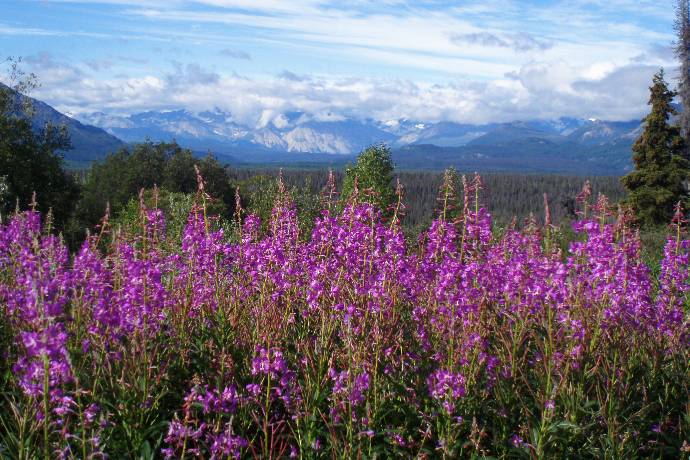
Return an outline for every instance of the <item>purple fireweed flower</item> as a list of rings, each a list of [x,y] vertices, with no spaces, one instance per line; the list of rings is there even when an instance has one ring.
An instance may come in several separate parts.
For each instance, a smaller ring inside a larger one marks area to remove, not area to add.
[[[176,418],[170,422],[167,434],[164,440],[167,446],[160,451],[166,459],[177,458],[183,450],[190,455],[205,456],[212,459],[231,458],[240,458],[242,451],[247,445],[247,441],[240,436],[234,434],[232,423],[233,417],[236,412],[241,400],[234,386],[225,387],[222,391],[204,386],[196,386],[185,397],[184,411],[182,419]],[[220,419],[224,423],[217,423]]]
[[[321,440],[318,438],[316,438],[312,443],[312,449],[313,449],[318,452],[321,448],[322,447]]]
[[[87,424],[93,424],[100,411],[100,410],[97,404],[93,403],[92,403],[85,409],[84,414],[84,418]]]
[[[75,308],[79,309],[79,314],[88,320],[89,333],[96,338],[114,339],[119,332],[121,324],[120,308],[112,301],[113,289],[113,281],[111,273],[105,261],[92,246],[92,242],[87,239],[75,257],[71,271],[72,287],[72,297]],[[87,351],[91,341],[85,339],[84,347]]]
[[[451,426],[462,421],[460,409],[467,400],[478,408],[496,407],[502,423],[511,423],[516,411],[505,403],[503,390],[524,381],[539,382],[547,370],[554,387],[542,410],[554,412],[556,398],[572,377],[625,382],[630,357],[638,350],[654,350],[671,364],[684,356],[690,337],[686,308],[690,286],[690,242],[677,235],[667,241],[657,283],[641,260],[641,238],[620,218],[615,224],[603,200],[572,227],[579,234],[564,256],[549,238],[552,227],[540,228],[532,218],[523,231],[512,227],[492,234],[491,216],[483,207],[466,204],[460,217],[451,222],[439,216],[416,244],[409,245],[398,222],[386,221],[374,206],[352,199],[342,212],[324,211],[316,220],[310,239],[300,233],[296,207],[282,186],[265,233],[257,216],[246,216],[238,243],[230,244],[214,220],[195,207],[189,215],[177,248],[167,237],[163,212],[142,207],[143,232],[118,234],[107,253],[102,255],[91,237],[72,259],[58,238],[43,235],[38,212],[21,213],[0,227],[0,307],[13,344],[0,355],[15,371],[10,390],[40,401],[48,378],[50,411],[37,417],[51,422],[51,437],[66,443],[99,438],[97,426],[108,416],[89,400],[90,388],[75,391],[76,383],[100,386],[87,375],[97,366],[107,374],[119,360],[126,364],[136,348],[129,343],[138,339],[154,350],[159,344],[177,343],[210,351],[208,364],[185,348],[181,361],[162,359],[154,352],[144,364],[162,372],[156,378],[174,377],[168,370],[191,359],[202,380],[216,385],[194,385],[169,423],[162,454],[167,458],[179,457],[222,458],[254,455],[257,447],[248,445],[265,435],[285,455],[300,455],[292,435],[303,426],[301,416],[324,421],[329,443],[343,434],[345,421],[358,442],[385,433],[391,443],[416,448],[421,440],[416,434],[389,434],[404,429],[387,419],[379,402],[392,400],[413,409],[424,423],[441,413]],[[82,438],[71,432],[78,414],[91,432]],[[425,439],[422,444],[452,449],[454,439]],[[157,395],[145,396],[141,409],[154,409]],[[517,433],[506,442],[520,448],[527,445]],[[623,398],[637,391],[634,387],[617,388]],[[323,449],[323,439],[313,441],[313,450]],[[615,355],[615,369],[604,375]],[[238,373],[221,385],[228,371]],[[467,192],[479,191],[477,179]],[[232,334],[214,334],[222,326]]]
[[[69,298],[71,278],[68,268],[68,256],[67,249],[58,238],[50,235],[40,235],[41,228],[39,215],[34,212],[26,212],[13,217],[6,227],[1,229],[2,237],[0,244],[0,269],[9,269],[11,276],[11,284],[0,283],[0,301],[6,305],[9,320],[17,332],[17,341],[21,349],[12,370],[18,375],[19,385],[26,395],[37,397],[43,395],[46,373],[51,394],[62,396],[56,392],[63,384],[72,382],[72,371],[67,345],[68,337],[64,323],[67,318],[65,310]],[[67,409],[64,404],[57,404],[54,409],[63,415]]]
[[[222,230],[213,231],[209,230],[208,225],[201,210],[195,207],[190,214],[183,232],[181,250],[180,254],[173,254],[167,262],[176,270],[174,288],[171,296],[167,298],[168,309],[182,309],[184,314],[190,317],[197,317],[205,310],[213,312],[217,309],[218,291],[223,288],[221,284],[228,275],[227,270],[230,264],[229,255],[232,251],[223,240],[224,236]]]
[[[649,326],[667,337],[683,341],[683,337],[690,344],[690,323],[685,317],[684,306],[687,301],[687,296],[690,291],[690,278],[688,274],[690,269],[690,241],[677,239],[669,238],[664,248],[664,257],[661,263],[658,292],[655,302],[655,321]]]
[[[246,389],[259,405],[264,403],[263,398],[267,391],[272,401],[282,401],[285,407],[289,411],[295,411],[300,398],[300,390],[297,384],[295,373],[288,367],[287,362],[279,348],[268,348],[258,347],[255,356],[252,360],[251,365],[251,374],[254,378],[254,382],[247,385]]]
[[[436,400],[441,402],[448,415],[452,415],[455,410],[455,401],[465,396],[465,378],[460,374],[454,373],[439,369],[430,375],[427,381],[430,395]]]
[[[331,400],[331,417],[338,422],[347,411],[348,406],[351,408],[353,421],[358,419],[356,408],[364,403],[366,399],[366,393],[369,388],[370,382],[369,374],[364,372],[355,376],[351,371],[347,370],[339,372],[332,368],[327,372],[333,384],[330,400]],[[368,423],[367,419],[363,418],[361,419],[367,423],[362,423],[365,427]]]
[[[393,433],[392,435],[391,433],[391,438],[395,444],[396,444],[401,447],[406,447],[407,445],[406,441],[405,440],[401,435],[397,433]]]
[[[166,317],[164,307],[169,295],[163,283],[163,272],[164,268],[162,258],[156,250],[151,250],[146,253],[141,252],[131,245],[126,243],[121,243],[117,249],[117,255],[119,259],[117,275],[121,286],[113,295],[113,300],[119,307],[119,323],[114,328],[123,334],[129,334],[136,330],[156,331],[160,326],[162,320]]]
[[[654,316],[651,298],[652,287],[648,269],[640,260],[640,244],[639,237],[633,234],[627,234],[622,238],[616,239],[614,226],[610,224],[603,225],[594,220],[580,222],[573,227],[587,234],[586,242],[573,242],[570,249],[571,255],[568,262],[571,273],[571,293],[577,293],[581,298],[577,300],[573,299],[569,303],[585,302],[590,308],[602,309],[602,327],[607,328],[629,327],[642,330]]]
[[[227,432],[223,432],[215,435],[210,436],[211,444],[210,449],[211,459],[220,459],[233,458],[237,459],[241,458],[242,449],[248,446],[248,442],[244,439]]]
[[[515,434],[511,437],[510,443],[513,447],[517,448],[521,448],[526,446],[526,444],[522,438],[519,435]]]

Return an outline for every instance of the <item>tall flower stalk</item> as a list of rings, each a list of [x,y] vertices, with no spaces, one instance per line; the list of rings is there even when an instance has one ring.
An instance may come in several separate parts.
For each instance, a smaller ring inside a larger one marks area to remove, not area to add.
[[[459,178],[449,171],[440,190],[436,217],[416,242],[406,239],[403,228],[405,210],[402,186],[391,210],[380,210],[364,200],[356,179],[346,202],[339,202],[333,173],[322,195],[323,210],[312,226],[300,225],[298,209],[280,178],[273,211],[265,225],[238,203],[232,226],[211,214],[203,178],[181,232],[173,232],[164,212],[143,193],[137,223],[122,229],[108,221],[72,255],[34,211],[19,213],[0,226],[0,340],[5,343],[0,408],[0,454],[16,451],[21,458],[117,458],[129,456],[179,458],[438,458],[681,457],[687,455],[690,418],[688,399],[690,252],[684,211],[677,206],[657,277],[641,260],[642,242],[628,211],[614,207],[603,197],[594,198],[587,183],[578,198],[580,209],[569,245],[558,245],[563,234],[551,219],[546,195],[544,217],[497,231],[483,202],[481,177]]]

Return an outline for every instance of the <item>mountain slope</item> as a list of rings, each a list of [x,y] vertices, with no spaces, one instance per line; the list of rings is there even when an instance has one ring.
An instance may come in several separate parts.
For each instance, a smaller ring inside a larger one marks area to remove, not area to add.
[[[430,144],[445,147],[461,146],[485,135],[494,129],[496,125],[480,125],[462,124],[450,122],[441,122],[432,124],[417,123],[408,127],[406,131],[401,133],[396,145],[421,144]]]
[[[590,147],[570,142],[557,143],[544,139],[530,138],[516,141],[509,145],[500,146],[483,144],[454,147],[443,147],[419,144],[406,146],[393,151],[393,159],[397,167],[403,169],[418,169],[435,170],[452,167],[462,171],[544,173],[595,175],[623,175],[631,169],[630,148],[626,145],[609,145]]]
[[[91,114],[87,120],[130,142],[149,138],[156,140],[176,140],[182,144],[200,151],[208,149],[220,155],[229,155],[247,164],[273,163],[295,164],[314,163],[342,164],[372,143],[384,142],[392,146],[396,163],[403,168],[439,169],[451,166],[465,170],[624,174],[631,169],[631,146],[643,127],[639,121],[613,122],[590,119],[562,118],[554,120],[535,120],[477,125],[448,122],[429,123],[405,119],[386,121],[341,119],[320,120],[301,112],[289,112],[279,115],[257,127],[246,126],[234,120],[231,113],[216,109],[196,114],[184,110],[148,112],[118,118],[100,114]]]
[[[543,139],[556,143],[564,139],[559,134],[546,130],[541,127],[536,127],[531,123],[519,122],[501,124],[490,130],[485,134],[469,142],[468,145],[478,146],[479,145],[509,145],[515,142],[526,139]]]
[[[568,135],[568,139],[577,142],[587,145],[603,145],[611,143],[629,142],[632,143],[642,133],[642,124],[638,121],[616,122],[612,122],[597,120],[591,120],[589,123],[582,126]]]
[[[349,154],[357,152],[368,145],[378,142],[394,142],[398,137],[377,127],[374,123],[349,120],[320,121],[298,112],[284,114],[259,127],[247,127],[233,121],[231,113],[216,109],[196,115],[184,110],[145,112],[124,117],[115,117],[100,113],[88,114],[83,118],[88,122],[102,127],[112,134],[126,141],[132,142],[150,138],[156,140],[175,140],[189,147],[199,149],[210,148],[216,151],[223,152],[239,147],[249,147],[266,148],[278,151],[338,154]]]
[[[59,112],[44,102],[20,94],[0,83],[1,89],[12,92],[16,107],[24,107],[28,102],[32,109],[32,123],[36,131],[41,130],[49,123],[58,126],[66,126],[73,148],[64,153],[65,161],[70,165],[85,165],[94,160],[104,158],[107,154],[115,151],[125,145],[120,139],[100,128],[82,123]],[[26,116],[26,113],[14,113],[18,116]]]

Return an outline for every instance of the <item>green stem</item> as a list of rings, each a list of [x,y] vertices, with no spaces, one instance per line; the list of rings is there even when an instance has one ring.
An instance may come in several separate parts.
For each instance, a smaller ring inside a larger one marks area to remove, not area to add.
[[[43,396],[44,425],[43,423],[44,447],[44,456],[45,460],[51,460],[49,441],[49,389],[50,367],[50,363],[47,354],[43,354],[44,366]]]
[[[268,382],[267,386],[265,403],[263,428],[264,436],[263,445],[264,443],[264,458],[269,458],[269,445],[268,424],[268,420],[270,408],[270,400],[271,380],[271,376],[269,371],[268,378]]]

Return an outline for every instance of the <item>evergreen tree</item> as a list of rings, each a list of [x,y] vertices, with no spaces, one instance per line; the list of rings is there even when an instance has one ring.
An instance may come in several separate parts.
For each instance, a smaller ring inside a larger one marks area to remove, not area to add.
[[[687,187],[690,174],[690,164],[685,155],[685,143],[678,126],[669,125],[669,118],[676,113],[671,104],[676,93],[668,88],[662,68],[653,78],[653,84],[650,88],[650,98],[651,112],[645,119],[644,130],[633,146],[633,158],[635,169],[621,180],[629,193],[628,202],[636,212],[641,225],[651,225],[670,222],[675,204],[680,200],[686,206],[689,200]]]
[[[679,69],[678,92],[683,108],[683,110],[679,117],[681,133],[686,140],[686,155],[690,146],[688,140],[690,136],[690,0],[678,0],[676,8],[676,17],[675,28],[677,35],[675,53],[680,65]]]
[[[387,214],[395,199],[395,192],[393,181],[394,166],[392,161],[390,148],[383,144],[377,144],[369,147],[360,153],[354,166],[349,165],[346,169],[343,187],[342,197],[345,201],[352,196],[356,178],[360,200],[369,201]]]
[[[197,179],[194,167],[199,161],[193,157],[191,150],[186,149],[182,149],[178,152],[176,152],[171,156],[164,169],[162,183],[158,185],[168,190],[175,191],[187,194],[194,193],[197,189]]]
[[[190,149],[179,149],[168,159],[163,175],[162,187],[172,192],[195,193],[198,187],[195,166],[197,166],[205,184],[205,191],[217,201],[221,216],[228,217],[234,213],[235,191],[230,181],[228,173],[225,167],[210,153],[201,159],[194,157]]]
[[[82,228],[90,228],[97,224],[103,216],[108,204],[112,213],[116,215],[127,203],[131,197],[137,196],[141,188],[146,189],[161,185],[167,159],[179,148],[176,144],[154,143],[149,141],[129,147],[124,147],[114,153],[109,155],[101,162],[95,163],[87,174],[83,187],[82,195],[76,209],[77,227]]]

